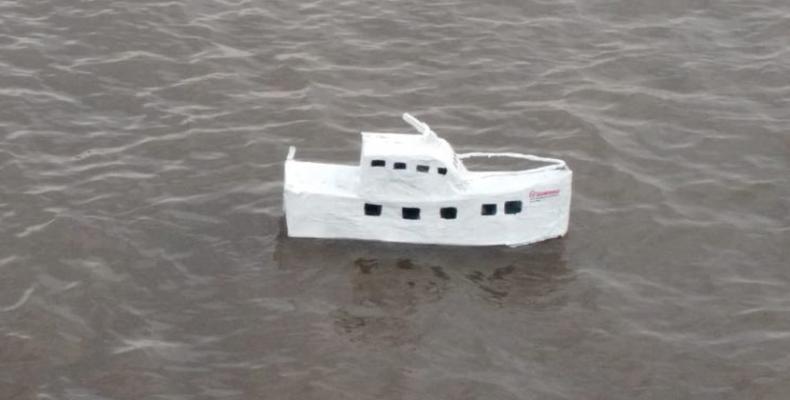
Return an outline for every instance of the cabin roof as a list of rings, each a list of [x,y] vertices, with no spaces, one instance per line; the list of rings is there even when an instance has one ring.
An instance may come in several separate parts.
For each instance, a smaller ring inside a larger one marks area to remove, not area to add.
[[[432,135],[400,133],[384,133],[362,132],[362,158],[374,158],[401,159],[436,160],[442,162],[446,165],[452,165],[455,153],[447,141]]]

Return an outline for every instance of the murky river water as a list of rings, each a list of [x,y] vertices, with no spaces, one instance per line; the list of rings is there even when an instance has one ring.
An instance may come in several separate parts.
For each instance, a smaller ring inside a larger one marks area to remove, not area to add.
[[[790,395],[790,4],[786,1],[621,0],[497,1],[126,1],[27,0],[0,2],[0,399],[788,399]],[[569,236],[523,248],[459,248],[287,239],[282,221],[282,162],[290,144],[306,159],[353,162],[358,158],[360,130],[402,130],[401,111],[412,111],[462,151],[517,151],[566,159],[576,175]]]

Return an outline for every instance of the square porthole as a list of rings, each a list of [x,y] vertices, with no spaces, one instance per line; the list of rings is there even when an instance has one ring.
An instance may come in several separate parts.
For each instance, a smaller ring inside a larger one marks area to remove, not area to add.
[[[406,207],[402,208],[402,215],[403,219],[413,220],[417,220],[420,219],[420,209],[418,208],[411,208]]]
[[[402,170],[406,169],[406,163],[402,162],[395,162],[393,168],[397,170]]]
[[[447,168],[443,167],[439,167],[438,169],[437,167],[437,172],[441,175],[446,175],[447,173]]]
[[[489,216],[494,215],[497,213],[497,204],[483,204],[481,208],[481,214],[485,216]]]
[[[520,201],[506,201],[504,207],[506,215],[507,214],[517,214],[521,212],[522,210],[522,202]]]
[[[430,168],[429,166],[425,165],[417,165],[416,169],[417,169],[418,172],[422,172],[425,173],[429,172]]]
[[[440,209],[440,214],[441,218],[446,219],[456,219],[457,215],[457,209],[454,207],[446,207]]]
[[[381,205],[375,204],[365,203],[364,205],[364,209],[365,215],[372,216],[379,216],[381,215],[382,207]]]
[[[386,164],[385,160],[372,160],[371,162],[371,166],[374,167],[385,167],[386,165]]]

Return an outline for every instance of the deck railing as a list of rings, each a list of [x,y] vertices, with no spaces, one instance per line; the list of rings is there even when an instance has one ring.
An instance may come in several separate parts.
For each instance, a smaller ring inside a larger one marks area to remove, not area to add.
[[[549,163],[552,165],[548,165],[524,170],[510,171],[487,171],[485,175],[497,175],[515,173],[533,173],[566,168],[566,164],[563,160],[526,154],[507,152],[501,153],[479,152],[472,152],[470,153],[465,153],[457,154],[458,159],[464,159],[480,157],[492,158],[496,157],[524,159],[532,161]]]

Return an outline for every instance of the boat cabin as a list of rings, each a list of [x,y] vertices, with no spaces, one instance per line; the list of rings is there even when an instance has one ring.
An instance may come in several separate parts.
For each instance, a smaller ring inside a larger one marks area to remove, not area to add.
[[[448,142],[438,137],[429,129],[420,134],[396,133],[378,133],[362,132],[362,146],[359,173],[360,177],[359,193],[370,199],[403,200],[416,197],[422,199],[444,199],[464,190],[465,184],[463,177],[467,171]]]

